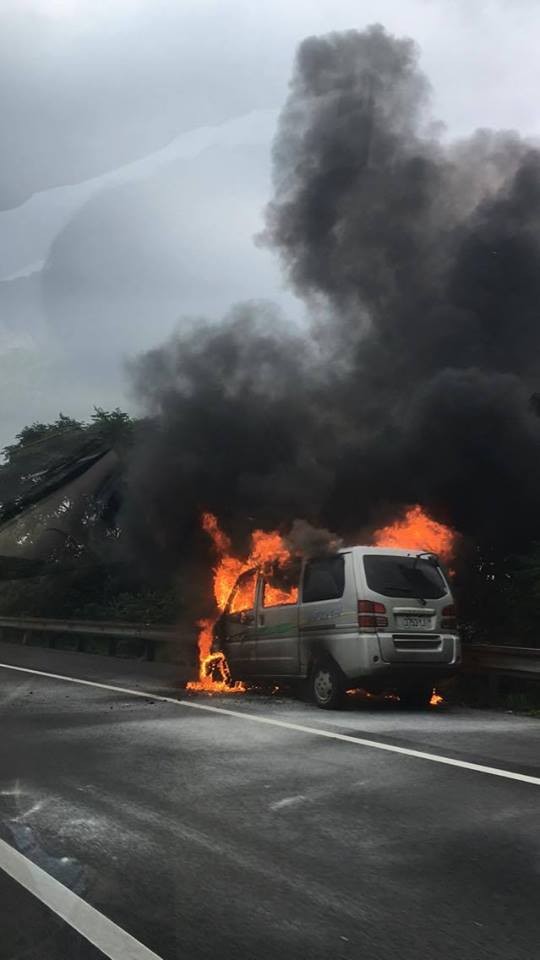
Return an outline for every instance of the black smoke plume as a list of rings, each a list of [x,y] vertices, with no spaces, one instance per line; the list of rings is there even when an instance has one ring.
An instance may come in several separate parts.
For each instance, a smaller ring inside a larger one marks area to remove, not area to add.
[[[265,303],[239,305],[218,325],[202,321],[191,323],[165,346],[143,356],[132,368],[135,387],[151,415],[144,444],[138,448],[131,472],[128,528],[141,556],[149,557],[152,564],[170,570],[192,551],[198,537],[201,513],[207,509],[217,515],[222,526],[232,535],[235,549],[246,548],[253,527],[284,527],[297,516],[318,519],[333,476],[332,456],[326,452],[330,413],[325,412],[315,347],[289,328],[274,307]]]
[[[429,85],[419,69],[417,47],[376,27],[308,39],[301,44],[274,145],[274,195],[267,209],[264,241],[276,250],[292,285],[308,304],[312,321],[308,334],[291,327],[268,305],[248,304],[234,309],[221,325],[193,322],[164,346],[139,359],[134,371],[135,388],[151,416],[147,441],[133,463],[127,525],[142,554],[171,568],[194,550],[201,509],[213,510],[239,545],[254,526],[289,528],[296,517],[328,527],[351,540],[370,524],[382,523],[404,506],[417,502],[488,551],[521,549],[540,536],[540,421],[533,396],[540,386],[540,154],[513,133],[476,132],[469,140],[448,145],[429,115]]]
[[[319,557],[334,553],[343,546],[343,540],[328,530],[320,527],[315,527],[307,521],[300,519],[295,519],[290,529],[284,538],[290,552],[294,555],[308,558]]]

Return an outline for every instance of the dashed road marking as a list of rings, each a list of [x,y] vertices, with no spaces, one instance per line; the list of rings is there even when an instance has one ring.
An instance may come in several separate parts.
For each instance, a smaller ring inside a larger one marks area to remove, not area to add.
[[[302,795],[296,795],[298,796],[287,797],[275,802],[270,805],[269,809],[273,811],[278,811],[285,808],[297,805],[305,801],[306,797]]]

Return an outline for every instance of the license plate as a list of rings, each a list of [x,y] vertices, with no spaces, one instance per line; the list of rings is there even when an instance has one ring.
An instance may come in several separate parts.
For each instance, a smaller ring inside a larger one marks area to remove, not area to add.
[[[431,617],[413,616],[397,616],[398,626],[403,629],[428,630],[431,628]]]

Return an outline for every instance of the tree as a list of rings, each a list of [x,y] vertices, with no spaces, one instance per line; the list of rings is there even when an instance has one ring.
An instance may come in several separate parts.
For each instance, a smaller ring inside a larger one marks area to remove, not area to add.
[[[58,418],[51,423],[35,422],[21,430],[16,436],[16,442],[5,447],[2,452],[7,463],[11,464],[19,457],[27,452],[30,447],[62,437],[67,433],[81,433],[85,428],[83,422],[67,416],[60,412]]]
[[[119,408],[109,410],[96,406],[88,421],[81,421],[61,413],[51,422],[34,422],[22,429],[4,450],[4,463],[0,465],[0,607],[3,612],[75,616],[91,610],[95,616],[118,616],[117,611],[155,606],[157,616],[163,617],[170,604],[166,598],[153,593],[132,571],[123,550],[117,515],[122,500],[124,454],[131,442],[135,424],[131,417]]]
[[[109,441],[113,445],[131,441],[134,427],[134,420],[126,413],[118,408],[108,412],[99,406],[95,406],[88,429],[93,430],[102,438]]]
[[[24,428],[16,435],[15,442],[6,446],[3,451],[4,463],[0,465],[0,519],[13,513],[12,505],[19,511],[29,497],[35,501],[42,489],[45,495],[53,486],[58,487],[74,468],[87,457],[98,456],[110,449],[122,450],[130,444],[135,422],[124,412],[117,408],[111,411],[96,406],[89,422],[81,421],[60,413],[56,420],[49,423],[35,422]]]

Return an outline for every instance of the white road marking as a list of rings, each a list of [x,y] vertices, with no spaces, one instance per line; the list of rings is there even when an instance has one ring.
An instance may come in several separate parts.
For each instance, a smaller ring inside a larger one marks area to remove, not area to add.
[[[269,809],[273,811],[277,811],[290,806],[296,805],[305,801],[306,797],[302,795],[296,795],[298,796],[286,797],[279,801],[275,802],[270,805]]]
[[[133,689],[28,668],[0,663],[0,668],[21,672],[143,698],[174,704],[182,707],[209,712],[282,728],[348,743],[359,745],[467,770],[540,786],[540,777],[533,776],[439,755],[355,736],[304,725],[246,712],[219,707]]]
[[[0,839],[0,868],[28,891],[111,960],[161,960],[161,958],[26,857],[4,841]]]

